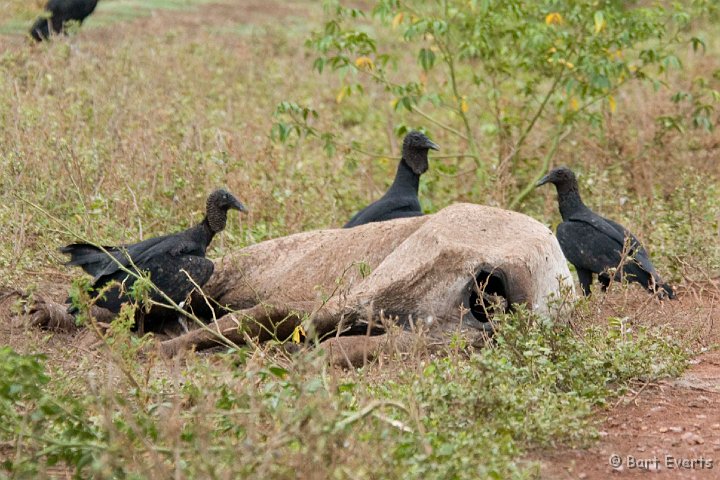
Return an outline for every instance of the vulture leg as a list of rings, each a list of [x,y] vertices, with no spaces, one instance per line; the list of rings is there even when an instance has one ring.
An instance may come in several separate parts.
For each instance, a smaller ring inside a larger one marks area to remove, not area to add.
[[[578,268],[577,269],[578,278],[585,296],[589,296],[591,292],[590,288],[592,281],[592,271]]]

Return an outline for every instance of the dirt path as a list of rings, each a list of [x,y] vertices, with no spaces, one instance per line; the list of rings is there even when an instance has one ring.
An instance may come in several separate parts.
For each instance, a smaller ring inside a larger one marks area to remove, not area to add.
[[[601,439],[598,444],[586,450],[562,450],[556,453],[543,455],[543,478],[567,479],[647,478],[648,473],[654,472],[653,478],[709,479],[720,478],[720,353],[702,355],[687,373],[678,380],[645,387],[641,385],[642,392],[623,398],[618,405],[607,412],[607,418],[600,427]]]
[[[605,411],[598,412],[600,440],[588,449],[560,449],[549,452],[539,452],[533,457],[542,463],[542,479],[575,479],[598,480],[610,478],[650,478],[687,479],[720,479],[720,353],[716,350],[720,335],[720,311],[715,306],[714,294],[693,300],[687,296],[679,304],[663,307],[662,311],[650,309],[643,314],[649,319],[663,319],[680,331],[696,330],[699,340],[707,352],[692,360],[689,368],[680,378],[654,383],[638,383],[633,390]]]

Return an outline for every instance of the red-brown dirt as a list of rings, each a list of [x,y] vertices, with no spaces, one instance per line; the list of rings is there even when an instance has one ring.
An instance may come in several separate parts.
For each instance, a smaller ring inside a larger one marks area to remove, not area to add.
[[[654,478],[711,479],[720,478],[720,352],[715,351],[720,332],[719,311],[716,306],[716,295],[711,288],[702,293],[685,292],[677,302],[654,303],[643,309],[638,303],[641,299],[629,302],[628,311],[633,304],[638,310],[640,323],[670,323],[679,332],[693,332],[697,338],[697,348],[707,351],[691,360],[688,370],[679,378],[666,380],[656,383],[638,381],[634,388],[608,408],[597,412],[599,440],[588,448],[562,448],[551,451],[535,452],[531,457],[541,463],[542,478],[555,479],[578,479],[597,480],[611,478]],[[604,308],[606,314],[618,313],[615,295],[611,294]]]

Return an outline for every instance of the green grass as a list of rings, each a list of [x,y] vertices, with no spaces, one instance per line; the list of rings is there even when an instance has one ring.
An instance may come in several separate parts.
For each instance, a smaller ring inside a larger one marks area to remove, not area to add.
[[[98,28],[150,15],[154,10],[169,10],[173,11],[186,10],[192,10],[203,4],[216,3],[210,0],[104,0],[99,2],[94,13],[84,22],[84,28]],[[0,34],[26,34],[35,17],[43,10],[33,5],[17,6],[17,12],[15,16],[0,22]]]
[[[98,27],[128,20],[133,18],[150,15],[153,11],[162,10],[169,10],[173,11],[186,10],[196,11],[202,5],[212,3],[219,3],[211,0],[151,0],[147,1],[135,0],[113,0],[99,3],[97,9],[97,22],[93,22],[93,25]]]
[[[581,340],[571,329],[521,313],[503,321],[495,346],[471,355],[449,351],[439,357],[392,364],[393,374],[370,368],[357,375],[329,375],[322,357],[313,352],[294,357],[259,357],[250,349],[191,360],[181,370],[177,365],[157,376],[145,374],[147,367],[137,361],[137,344],[118,328],[110,346],[121,372],[108,386],[102,379],[66,390],[69,372],[54,372],[55,382],[44,371],[42,359],[0,350],[4,374],[0,379],[0,432],[7,440],[24,438],[15,455],[5,463],[6,471],[19,478],[44,474],[46,468],[60,462],[80,476],[162,478],[178,474],[192,478],[430,478],[434,479],[529,478],[537,476],[537,466],[518,461],[524,449],[562,445],[584,446],[594,438],[595,430],[590,413],[637,376],[649,380],[678,374],[685,366],[686,352],[669,330],[588,329]]]

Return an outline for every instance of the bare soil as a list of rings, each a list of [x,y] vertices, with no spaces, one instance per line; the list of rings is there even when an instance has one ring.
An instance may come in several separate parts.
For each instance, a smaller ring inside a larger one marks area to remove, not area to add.
[[[695,332],[699,349],[706,351],[692,360],[690,366],[680,378],[654,383],[637,382],[633,389],[605,410],[597,411],[599,440],[588,448],[561,448],[550,451],[535,452],[531,458],[541,462],[542,478],[555,479],[649,478],[712,479],[720,478],[720,354],[716,347],[720,332],[720,312],[713,289],[704,289],[702,293],[686,290],[677,302],[652,303],[644,312],[641,322],[670,323],[680,332]],[[608,304],[616,300],[611,293]]]
[[[694,365],[679,379],[651,385],[639,385],[637,393],[624,398],[614,407],[597,415],[602,418],[600,442],[588,449],[563,449],[542,454],[543,478],[604,479],[616,476],[626,478],[646,478],[649,472],[665,478],[700,479],[720,478],[720,371],[720,354],[711,352],[697,358]]]

